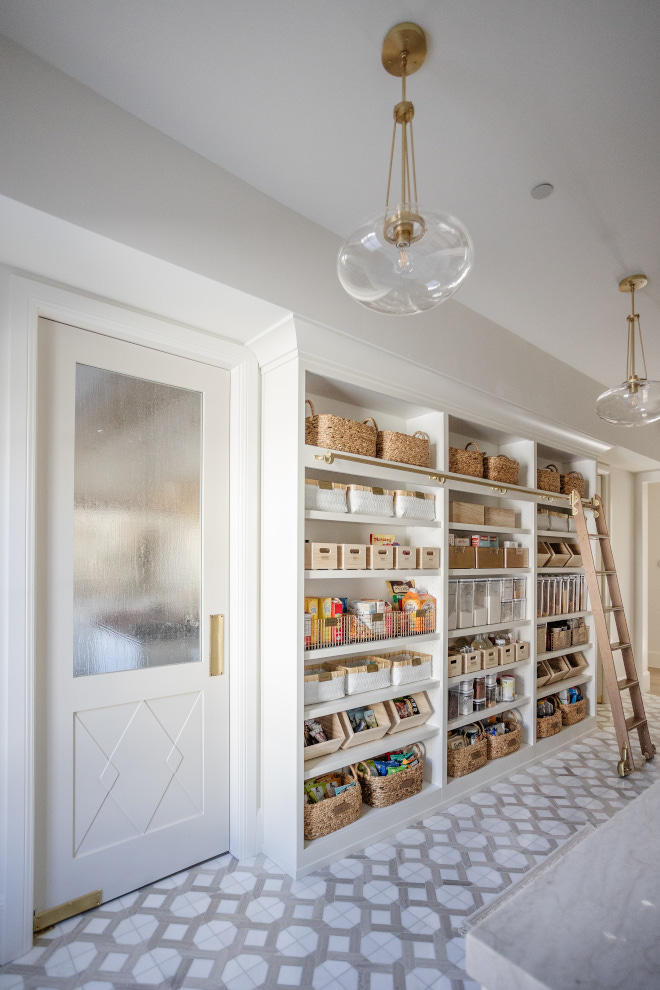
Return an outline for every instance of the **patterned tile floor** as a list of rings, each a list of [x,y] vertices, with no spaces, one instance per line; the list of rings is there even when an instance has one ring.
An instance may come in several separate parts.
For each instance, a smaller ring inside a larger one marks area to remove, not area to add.
[[[255,990],[259,988],[312,988],[316,990],[478,990],[464,972],[464,931],[470,915],[488,904],[565,842],[586,822],[598,825],[660,778],[660,759],[624,780],[613,770],[617,755],[609,711],[601,708],[598,733],[395,835],[389,843],[378,843],[298,882],[293,881],[262,855],[242,863],[227,855],[204,863],[65,922],[39,938],[29,954],[0,970],[0,990],[102,990],[152,988],[156,990]],[[647,712],[657,731],[660,727],[660,698],[646,695]]]

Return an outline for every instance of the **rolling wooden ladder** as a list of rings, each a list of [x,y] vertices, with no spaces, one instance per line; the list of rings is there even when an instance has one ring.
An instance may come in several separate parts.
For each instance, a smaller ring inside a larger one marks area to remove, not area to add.
[[[628,733],[637,729],[643,760],[652,760],[656,750],[651,740],[635,663],[602,501],[597,494],[593,499],[596,533],[589,533],[581,497],[575,489],[571,494],[572,513],[576,518],[576,529],[580,547],[609,700],[612,712],[618,747],[621,755],[618,765],[619,776],[628,776],[635,768]],[[611,643],[607,620],[609,614],[613,615],[619,641]],[[614,657],[615,652],[621,652],[625,677],[617,678]],[[633,714],[626,718],[622,701],[623,691],[629,691]],[[611,605],[604,605],[599,577],[605,577]],[[598,544],[601,552],[602,568],[597,570],[592,549],[592,542]]]

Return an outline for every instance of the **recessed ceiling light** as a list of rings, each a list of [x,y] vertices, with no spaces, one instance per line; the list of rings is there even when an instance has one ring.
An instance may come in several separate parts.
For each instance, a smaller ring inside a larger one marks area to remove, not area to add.
[[[541,183],[535,186],[531,191],[532,198],[537,199],[544,199],[551,195],[554,189],[553,184],[547,183]]]

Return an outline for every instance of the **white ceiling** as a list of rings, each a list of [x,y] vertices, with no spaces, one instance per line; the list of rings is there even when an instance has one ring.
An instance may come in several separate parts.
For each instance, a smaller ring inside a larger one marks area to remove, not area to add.
[[[431,0],[241,0],[0,0],[0,31],[132,113],[290,207],[340,235],[347,235],[363,217],[379,210],[384,198],[393,104],[399,100],[399,82],[381,69],[380,47],[387,29],[402,20],[414,20],[427,31],[429,50],[425,66],[409,83],[409,96],[416,105],[415,134],[420,201],[455,214],[469,226],[477,251],[474,270],[455,298],[604,383],[617,384],[624,376],[627,297],[618,293],[617,282],[627,274],[643,270],[651,281],[639,298],[650,376],[660,380],[660,4],[655,0],[464,0],[460,4]],[[555,193],[543,202],[530,198],[531,187],[544,180],[555,184]]]

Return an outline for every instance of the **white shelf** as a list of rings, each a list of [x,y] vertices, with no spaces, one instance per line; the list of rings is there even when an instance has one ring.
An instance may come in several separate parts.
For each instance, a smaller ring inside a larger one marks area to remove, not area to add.
[[[331,522],[341,522],[358,523],[382,527],[396,526],[407,527],[442,528],[442,523],[438,520],[431,521],[422,519],[376,516],[354,513],[333,513],[307,509],[304,517],[309,520],[315,520]]]
[[[470,715],[462,716],[447,722],[447,728],[449,731],[471,723],[477,721],[494,716],[510,709],[518,708],[532,701],[530,696],[517,697],[514,701],[500,703],[495,706],[478,711],[473,711]],[[476,672],[471,676],[478,676]],[[468,677],[472,675],[464,675]]]
[[[450,530],[470,532],[476,534],[486,533],[501,534],[531,535],[532,530],[523,528],[495,526],[452,522],[448,522],[446,527]]]
[[[434,679],[428,679],[404,685],[391,685],[385,688],[353,695],[346,695],[342,698],[327,702],[311,704],[304,707],[304,717],[307,719],[353,708],[370,706],[381,701],[399,697],[403,695],[428,691],[440,686],[441,681]]]
[[[423,741],[439,734],[440,728],[436,725],[424,724],[389,735],[362,745],[357,745],[348,749],[341,749],[329,755],[305,762],[304,779],[306,780],[336,769],[370,759],[384,752],[400,749],[418,742]]]
[[[577,567],[548,567],[542,566],[537,568],[537,573],[540,578],[543,574],[552,573],[581,574],[585,572],[583,566]]]
[[[448,640],[454,639],[479,633],[514,628],[531,623],[532,619],[523,619],[484,625],[476,627],[460,628],[448,630],[447,635]]]
[[[324,580],[366,578],[396,579],[404,576],[419,577],[424,575],[429,576],[437,576],[441,573],[440,569],[411,569],[401,568],[388,570],[382,569],[347,570],[305,570],[304,575],[306,580]]]
[[[526,575],[531,573],[532,569],[528,567],[524,568],[514,567],[509,568],[448,568],[449,578],[466,577],[472,577],[477,580],[481,577],[483,578],[501,576],[509,576],[514,577],[518,575]]]
[[[442,797],[442,789],[440,785],[423,780],[421,792],[386,808],[377,809],[363,803],[361,817],[356,821],[326,836],[313,840],[306,840],[302,861],[303,865],[301,874],[305,874],[372,842],[378,841],[379,836],[384,833],[391,834],[411,823],[421,820],[426,814],[436,808]]]
[[[550,685],[546,684],[536,689],[536,698],[539,699],[557,693],[558,691],[566,689],[590,682],[593,678],[593,673],[586,667],[584,672],[571,678],[567,678],[556,682]]]
[[[474,671],[469,673],[454,675],[447,678],[447,683],[452,684],[472,677],[481,676],[486,674],[499,673],[510,669],[519,668],[530,663],[532,658],[527,659],[489,668],[484,668],[478,671]]]
[[[440,490],[438,483],[429,477],[440,470],[436,468],[416,468],[414,473],[407,469],[415,466],[380,460],[367,463],[342,459],[342,452],[335,452],[335,463],[329,464],[322,460],[316,460],[316,456],[325,454],[329,448],[305,445],[303,459],[305,468],[316,471],[351,476],[352,479],[371,479],[392,482],[381,486],[390,489],[413,490],[429,489],[434,495]]]
[[[380,650],[386,649],[390,651],[399,647],[406,648],[407,644],[413,644],[440,639],[440,633],[436,632],[372,640],[320,648],[313,650],[305,650],[305,660],[314,661],[318,658],[318,662],[337,656],[356,655],[377,655]]]
[[[567,649],[560,650],[538,654],[537,653],[536,660],[538,661],[555,658],[557,657],[582,651],[592,646],[594,644],[588,643],[576,646],[572,646]]]
[[[572,619],[581,617],[585,617],[592,614],[590,610],[575,612],[543,617],[536,617],[536,625],[545,624],[550,622],[561,621],[567,619]]]

